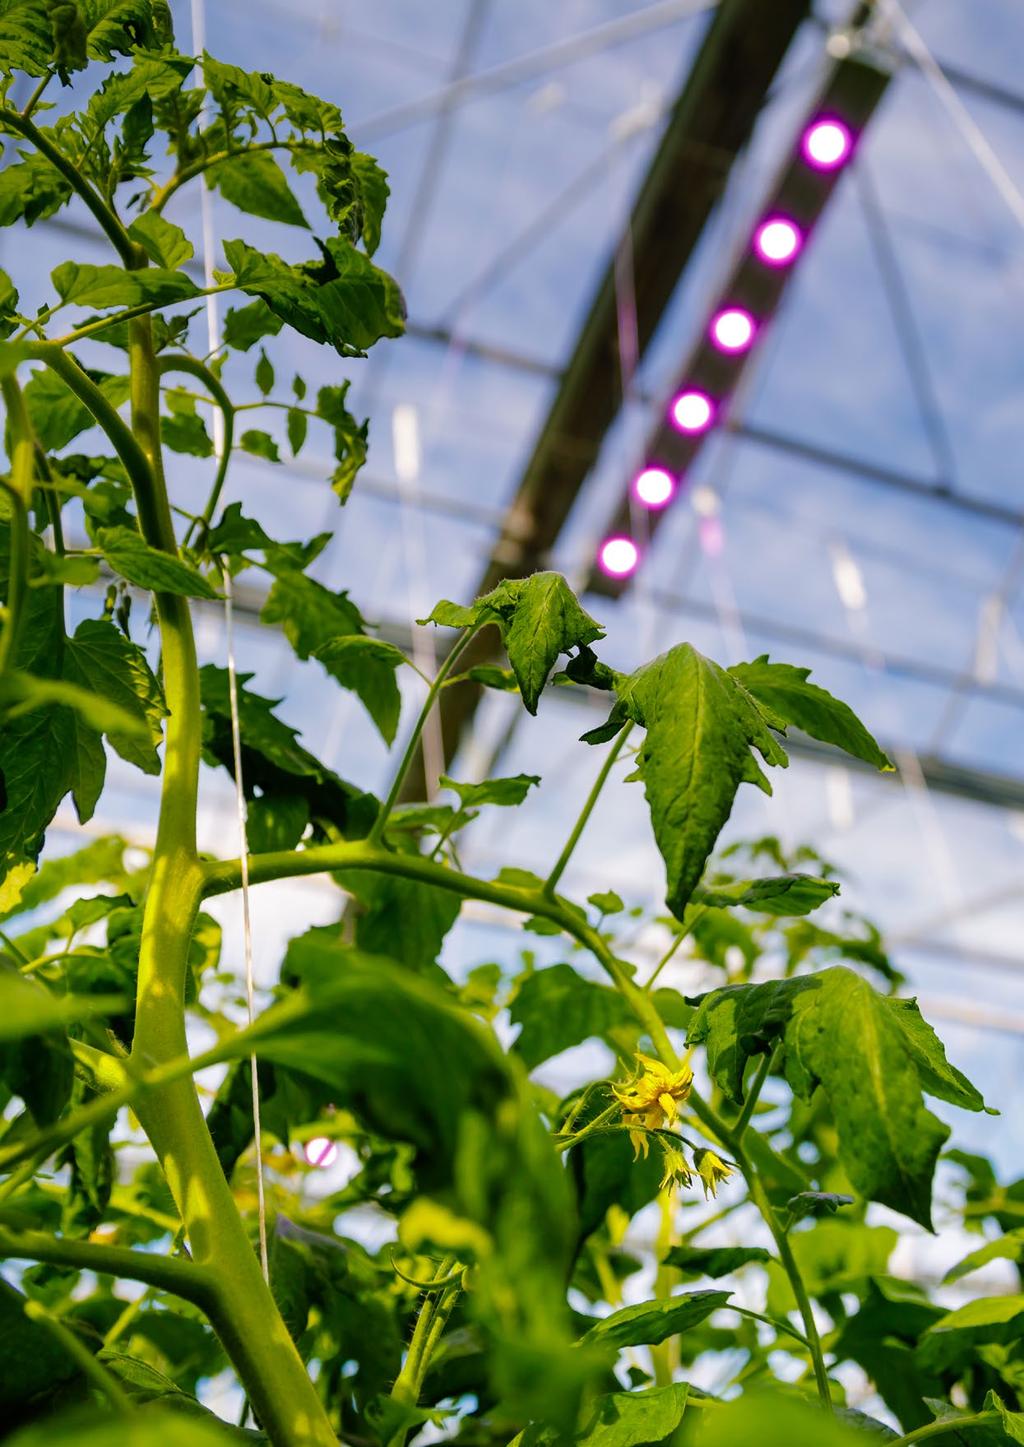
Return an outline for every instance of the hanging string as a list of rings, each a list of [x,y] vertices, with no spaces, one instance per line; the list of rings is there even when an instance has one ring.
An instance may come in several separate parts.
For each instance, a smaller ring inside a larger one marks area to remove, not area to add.
[[[243,943],[248,1023],[252,1025],[255,1019],[255,994],[248,859],[247,810],[243,787],[241,745],[234,645],[232,580],[229,568],[224,565],[222,572],[225,602],[226,642],[234,774],[241,869],[241,890],[243,925]],[[260,1262],[264,1278],[269,1281],[265,1191],[259,1082],[256,1053],[250,1054],[252,1104],[257,1185]]]
[[[241,890],[243,925],[243,948],[248,1024],[255,1020],[255,992],[248,862],[247,813],[244,794],[234,637],[232,578],[228,566],[222,566],[228,679],[239,846],[241,861]],[[252,1104],[257,1186],[259,1255],[263,1277],[269,1282],[266,1204],[258,1066],[255,1052],[250,1057]],[[216,243],[211,192],[204,185],[200,190],[202,234],[202,261],[206,286],[212,286]],[[205,0],[191,0],[191,20],[193,52],[200,55],[206,50]],[[209,350],[211,354],[218,349],[220,342],[218,297],[211,295],[206,297],[206,314]],[[224,420],[219,408],[213,408],[213,440],[215,457],[219,462],[225,445]],[[204,124],[209,121],[208,104],[205,99],[199,115]],[[202,84],[201,74],[197,68],[195,84]]]

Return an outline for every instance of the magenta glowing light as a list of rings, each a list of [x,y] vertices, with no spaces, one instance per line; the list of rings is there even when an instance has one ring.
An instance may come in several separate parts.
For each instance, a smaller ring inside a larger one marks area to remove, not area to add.
[[[721,351],[737,354],[746,351],[752,343],[755,335],[755,322],[749,312],[737,307],[730,307],[721,311],[713,318],[710,329],[711,337],[714,343]]]
[[[784,217],[774,216],[762,222],[755,233],[754,242],[755,252],[762,261],[771,266],[784,266],[796,258],[802,243],[801,233],[794,223]]]
[[[309,1140],[305,1143],[304,1153],[306,1161],[310,1166],[325,1169],[334,1164],[338,1156],[338,1147],[336,1142],[328,1138],[317,1137]]]
[[[615,536],[605,540],[599,549],[598,562],[602,571],[610,577],[625,578],[633,573],[639,563],[639,552],[635,543],[629,538],[622,536]]]
[[[704,432],[712,424],[714,409],[711,400],[705,393],[695,390],[686,390],[673,400],[670,412],[672,422],[681,432],[694,435]]]
[[[646,507],[656,509],[664,507],[672,498],[676,489],[675,480],[669,472],[660,467],[651,466],[643,469],[635,478],[633,484],[633,491],[637,500]]]
[[[839,120],[832,118],[819,118],[805,131],[802,143],[802,152],[806,161],[817,170],[830,171],[839,167],[848,159],[852,146],[852,137],[848,128]]]

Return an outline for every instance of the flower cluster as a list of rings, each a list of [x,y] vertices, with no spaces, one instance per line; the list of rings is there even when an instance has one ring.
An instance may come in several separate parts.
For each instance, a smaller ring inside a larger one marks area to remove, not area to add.
[[[622,1108],[622,1122],[629,1130],[635,1158],[646,1157],[649,1151],[649,1133],[671,1128],[678,1117],[678,1107],[689,1095],[693,1080],[692,1071],[685,1065],[675,1072],[654,1058],[637,1053],[637,1074],[623,1085],[612,1085],[613,1096]],[[731,1176],[733,1168],[712,1151],[705,1148],[694,1149],[692,1166],[681,1147],[662,1139],[660,1143],[664,1159],[663,1188],[675,1184],[690,1186],[695,1172],[702,1184],[706,1198],[715,1196],[719,1185]]]

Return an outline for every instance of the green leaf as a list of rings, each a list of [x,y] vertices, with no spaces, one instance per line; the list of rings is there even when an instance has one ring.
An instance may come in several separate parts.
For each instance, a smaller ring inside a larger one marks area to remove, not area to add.
[[[701,1323],[716,1310],[728,1304],[732,1293],[718,1290],[705,1290],[675,1295],[664,1299],[644,1302],[615,1311],[589,1328],[582,1338],[582,1342],[618,1350],[632,1346],[656,1345]]]
[[[791,1197],[786,1203],[789,1214],[788,1227],[809,1216],[823,1216],[836,1213],[840,1208],[854,1204],[854,1198],[840,1193],[815,1191],[802,1191]]]
[[[1024,1295],[985,1297],[973,1300],[941,1317],[930,1326],[921,1339],[917,1354],[920,1364],[927,1370],[940,1372],[969,1361],[977,1345],[1015,1341],[1024,1333]]]
[[[175,271],[193,257],[194,249],[192,243],[180,227],[168,221],[161,213],[150,210],[144,212],[132,222],[128,228],[129,235],[142,246],[157,266]]]
[[[997,1412],[999,1421],[999,1425],[1007,1438],[1015,1443],[1024,1443],[1024,1412],[1014,1412],[1009,1410],[1005,1403],[994,1390],[990,1390],[984,1401],[984,1409]]]
[[[968,1110],[999,1114],[986,1106],[982,1096],[967,1078],[947,1060],[944,1048],[931,1026],[922,1017],[915,998],[905,999],[886,997],[885,1002],[900,1027],[915,1063],[922,1088],[925,1093]]]
[[[943,1278],[943,1284],[948,1284],[956,1281],[994,1260],[1005,1259],[1019,1262],[1024,1256],[1024,1228],[1018,1228],[988,1243],[984,1246],[970,1253],[953,1266],[948,1269]]]
[[[267,699],[245,688],[252,675],[238,675],[238,701],[244,782],[248,799],[258,792],[267,796],[302,798],[306,803],[309,817],[316,825],[329,824],[349,838],[365,837],[379,812],[376,799],[341,780],[299,744],[296,732],[272,713],[277,701]],[[223,766],[233,778],[234,759],[227,671],[208,664],[199,671],[204,719],[203,748],[206,762]]]
[[[225,1447],[226,1443],[236,1438],[236,1433],[213,1417],[189,1411],[148,1408],[116,1419],[118,1447]],[[10,1447],[110,1447],[112,1418],[109,1412],[95,1415],[93,1419],[78,1412],[66,1418],[50,1417],[38,1424],[26,1428],[10,1439]],[[40,1328],[45,1336],[51,1335],[44,1328]]]
[[[24,1037],[42,1035],[52,1030],[85,1020],[114,1014],[125,1006],[123,998],[116,996],[56,996],[16,971],[3,967],[0,971],[0,1041],[14,1041]]]
[[[303,447],[306,438],[308,427],[308,418],[305,412],[296,408],[290,408],[287,413],[286,424],[288,441],[292,451],[293,456],[297,456]]]
[[[835,1414],[790,1396],[756,1390],[706,1413],[707,1422],[702,1421],[701,1447],[739,1447],[757,1443],[757,1447],[863,1447],[868,1438],[861,1432],[838,1420]]]
[[[850,708],[823,689],[808,682],[810,670],[788,664],[770,663],[766,653],[750,663],[736,665],[729,669],[755,699],[788,725],[793,725],[814,738],[831,744],[883,771],[891,771],[894,766]]]
[[[355,923],[355,942],[362,950],[388,956],[416,973],[428,976],[438,976],[437,961],[445,939],[458,917],[461,901],[457,894],[428,884],[395,876],[374,875],[361,871],[336,874],[335,878],[362,906]]]
[[[463,608],[446,600],[439,602],[427,618],[418,620],[421,625],[431,623],[462,628],[494,623],[499,629],[527,711],[536,715],[539,697],[560,654],[603,637],[604,630],[582,608],[563,577],[555,572],[541,572],[522,579],[504,579],[492,592],[479,598],[471,608]]]
[[[80,723],[96,733],[115,732],[135,740],[147,732],[137,718],[90,688],[64,679],[44,678],[18,672],[8,674],[0,683],[0,702],[5,707],[8,719],[17,719],[29,713],[56,705],[72,711]]]
[[[708,1068],[713,1078],[730,1099],[738,1103],[743,1099],[743,1079],[747,1064],[753,1055],[768,1053],[791,1018],[794,997],[802,991],[816,988],[814,982],[802,977],[794,980],[769,980],[760,984],[728,986],[712,991],[701,1000],[687,1035],[688,1045],[705,1045]]]
[[[809,1294],[820,1299],[835,1293],[863,1293],[869,1279],[884,1276],[899,1235],[892,1227],[873,1226],[842,1216],[818,1221],[812,1229],[792,1233],[790,1245]],[[798,1308],[790,1281],[779,1263],[775,1262],[768,1267],[769,1282],[767,1310],[781,1319]]]
[[[750,881],[699,886],[692,895],[694,902],[721,908],[742,906],[754,912],[775,916],[799,916],[806,915],[839,893],[840,887],[836,882],[805,874],[790,874],[779,877]]]
[[[390,192],[387,182],[387,175],[372,156],[361,152],[352,152],[349,158],[350,167],[357,183],[362,205],[361,236],[367,253],[372,256],[377,249],[380,241],[382,220]]]
[[[47,219],[67,204],[73,194],[72,187],[41,153],[31,150],[17,153],[23,158],[14,164],[7,163],[0,171],[0,225],[8,226],[22,220],[28,228],[39,220]],[[0,69],[2,69],[6,55],[0,30]],[[57,141],[53,128],[44,128],[43,133],[51,141]]]
[[[326,386],[319,389],[317,396],[317,415],[334,429],[334,453],[337,465],[331,475],[331,484],[342,505],[347,501],[356,477],[367,457],[368,422],[357,423],[345,405],[350,383],[346,382],[339,386]]]
[[[264,151],[242,151],[208,169],[206,173],[207,184],[220,192],[223,198],[243,212],[267,219],[308,229],[306,218],[280,167],[271,155]]]
[[[33,374],[24,389],[24,397],[34,431],[46,451],[59,451],[80,433],[97,425],[92,415],[56,374],[46,368]],[[90,370],[88,374],[111,404],[118,408],[129,398],[129,381],[126,376],[115,376]]]
[[[238,444],[242,450],[254,455],[259,456],[273,463],[280,463],[281,459],[277,442],[269,433],[259,430],[248,430],[242,433]]]
[[[404,304],[397,285],[356,249],[337,237],[323,244],[324,261],[294,267],[272,253],[261,253],[240,240],[224,242],[224,252],[241,291],[261,297],[283,322],[315,341],[333,346],[341,356],[361,355],[383,336],[400,336],[404,330]]]
[[[264,300],[258,299],[241,308],[229,308],[225,315],[223,329],[224,344],[236,350],[247,350],[263,337],[278,334],[284,325],[283,320],[272,311]]]
[[[592,894],[587,897],[587,902],[601,914],[607,916],[621,913],[625,908],[625,904],[619,895],[614,891],[606,891]]]
[[[924,1107],[918,1073],[905,1036],[884,999],[855,973],[837,966],[809,979],[815,987],[793,996],[793,1016],[786,1030],[786,1074],[795,1091],[807,1099],[819,1082],[829,1098],[839,1135],[839,1155],[852,1184],[867,1198],[889,1206],[931,1230],[931,1193],[935,1162],[950,1130]]]
[[[262,623],[280,625],[300,660],[315,657],[338,683],[358,695],[388,745],[393,742],[397,728],[401,699],[394,671],[403,655],[373,640],[351,644],[344,640],[363,636],[363,619],[345,591],[335,593],[302,573],[280,572],[260,613]]]
[[[255,381],[261,393],[266,396],[273,390],[275,378],[274,369],[264,350],[261,346],[259,357],[255,371]]]
[[[195,298],[200,293],[188,275],[181,271],[153,267],[129,271],[115,265],[97,265],[67,261],[58,266],[50,275],[62,302],[103,307],[130,307],[142,304],[164,305]]]
[[[513,1048],[530,1071],[544,1061],[592,1037],[603,1036],[616,1027],[631,1022],[633,1017],[622,996],[615,989],[583,979],[567,962],[529,973],[518,989],[509,1011],[510,1023],[522,1026]]]
[[[148,546],[139,533],[127,527],[96,528],[95,541],[114,571],[138,586],[154,591],[189,597],[216,599],[220,595],[192,565],[182,558]]]
[[[459,783],[445,774],[440,777],[439,784],[457,793],[462,809],[476,808],[488,804],[513,807],[520,805],[526,798],[530,788],[540,784],[540,776],[520,774],[506,778],[486,780],[476,784]]]
[[[637,1447],[641,1444],[659,1443],[668,1440],[681,1422],[686,1406],[689,1389],[688,1383],[673,1383],[636,1392],[615,1392],[598,1397],[585,1425],[574,1439],[579,1447]]]
[[[168,416],[162,416],[160,420],[161,436],[163,443],[173,451],[204,458],[212,456],[214,452],[213,443],[202,418],[196,412],[181,412]]]
[[[4,1280],[0,1284],[0,1350],[5,1367],[0,1376],[0,1418],[12,1425],[31,1415],[42,1414],[41,1426],[30,1429],[37,1447],[45,1443],[62,1447],[54,1432],[53,1417],[44,1411],[63,1386],[79,1375],[79,1368],[62,1344],[46,1325],[26,1317],[23,1309],[27,1298]],[[26,1441],[24,1432],[8,1438],[8,1442]],[[110,1419],[108,1415],[105,1420],[108,1430]]]
[[[768,765],[786,765],[787,757],[768,727],[781,727],[781,720],[765,713],[736,678],[684,643],[641,668],[621,685],[620,700],[629,716],[648,731],[638,758],[637,774],[643,781],[658,847],[665,861],[668,880],[667,906],[680,920],[728,815],[741,782],[753,782],[770,794],[770,787],[751,751],[756,749]]]
[[[687,1276],[717,1278],[730,1275],[747,1265],[755,1262],[760,1264],[773,1260],[771,1252],[761,1247],[720,1247],[704,1248],[681,1245],[672,1247],[664,1255],[663,1264],[678,1270]]]
[[[84,620],[65,645],[64,677],[97,694],[125,715],[132,727],[126,731],[106,725],[104,729],[112,746],[125,760],[149,774],[159,774],[160,764],[156,750],[162,738],[162,722],[167,712],[162,690],[142,651],[107,620]]]

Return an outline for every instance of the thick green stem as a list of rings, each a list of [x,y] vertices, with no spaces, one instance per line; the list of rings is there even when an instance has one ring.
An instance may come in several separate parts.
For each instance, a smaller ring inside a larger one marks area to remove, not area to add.
[[[10,483],[5,486],[11,507],[9,577],[3,633],[0,639],[0,675],[15,666],[17,647],[24,616],[27,587],[30,543],[28,520],[34,476],[35,445],[21,390],[12,374],[0,382],[6,410],[11,452]]]
[[[236,1368],[254,1408],[275,1447],[309,1447],[336,1443],[329,1421],[267,1287],[215,1151],[191,1078],[178,1078],[139,1097],[135,1110],[159,1159],[188,1234],[193,1260],[217,1276],[214,1326]],[[150,885],[144,907],[132,1067],[146,1069],[187,1054],[184,1013],[184,993],[190,939],[200,898],[202,878],[196,852],[196,811],[202,726],[196,653],[188,604],[184,598],[158,593],[154,598],[161,632],[164,692],[169,710],[160,812]],[[153,346],[151,322],[147,316],[130,322],[132,432],[147,464],[135,492],[142,533],[151,546],[170,552],[178,551],[162,472],[159,433],[159,371]]]
[[[570,860],[614,765],[634,725],[630,721],[618,734],[601,767],[575,824],[558,859],[551,871],[545,884],[545,891],[552,895]]]
[[[207,502],[199,519],[191,522],[183,540],[188,545],[198,521],[201,543],[208,531],[224,487],[232,451],[235,410],[230,398],[217,377],[204,363],[191,356],[172,354],[160,359],[159,364],[161,375],[171,372],[180,372],[192,375],[202,382],[221,412],[224,429],[221,452],[215,477]]]
[[[747,1092],[740,1114],[732,1128],[734,1138],[737,1142],[741,1142],[755,1108],[764,1084],[767,1078],[772,1061],[772,1052],[763,1055],[753,1080]]]
[[[34,124],[27,115],[5,107],[0,109],[0,126],[23,136],[55,167],[86,205],[127,266],[133,266],[136,255],[135,245],[113,210],[108,206],[101,196],[78,171],[75,166]]]
[[[386,798],[368,838],[368,844],[380,845],[391,812],[398,799],[404,781],[415,759],[425,725],[438,695],[458,659],[468,646],[478,629],[468,629],[445,658],[431,684]]]

